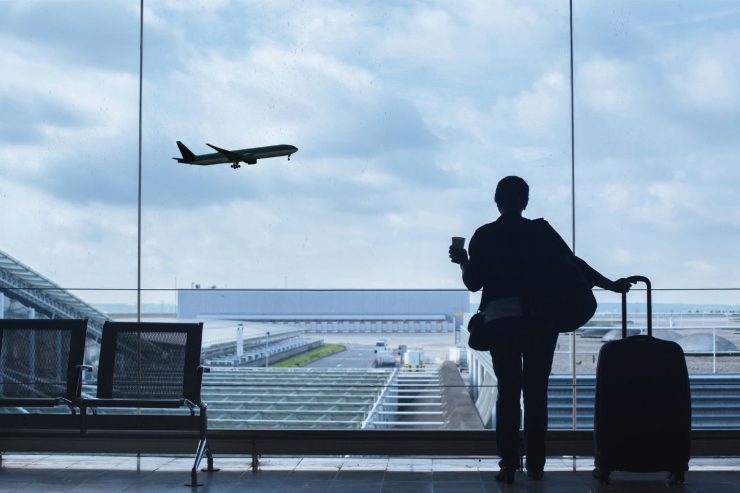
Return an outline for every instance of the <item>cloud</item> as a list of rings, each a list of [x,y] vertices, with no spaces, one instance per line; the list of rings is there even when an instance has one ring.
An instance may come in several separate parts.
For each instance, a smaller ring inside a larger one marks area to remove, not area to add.
[[[643,227],[656,228],[664,232],[693,231],[697,228],[705,227],[713,221],[711,209],[708,205],[711,201],[711,191],[698,182],[692,182],[687,174],[675,170],[671,179],[646,180],[642,183],[627,183],[620,181],[615,181],[605,184],[591,196],[585,196],[599,208],[602,204],[606,206],[606,213],[617,218],[627,218],[636,225]],[[623,173],[631,174],[636,166],[623,166]],[[618,167],[619,163],[611,162],[612,167]]]
[[[0,168],[23,183],[46,189],[68,200],[83,202],[130,203],[135,199],[136,155],[136,79],[127,73],[103,68],[95,69],[80,65],[60,65],[57,59],[42,49],[25,43],[17,43],[13,51],[0,54],[0,62],[7,70],[0,84],[0,95],[7,111],[3,126],[11,130],[3,135],[10,145],[0,147]]]
[[[510,173],[526,177],[533,191],[528,215],[546,217],[567,237],[570,232],[570,158],[567,9],[559,3],[498,1],[396,3],[189,1],[146,1],[143,133],[144,256],[146,285],[171,285],[174,277],[222,286],[280,287],[286,274],[292,287],[460,287],[458,273],[447,261],[445,250],[452,234],[469,236],[476,227],[497,217],[491,195],[497,180]],[[606,273],[644,271],[661,284],[726,283],[740,275],[733,265],[740,227],[737,131],[740,120],[734,25],[710,7],[696,5],[685,12],[634,4],[615,14],[592,2],[578,5],[576,48],[576,199],[578,251]],[[65,283],[105,285],[110,279],[130,284],[134,261],[138,127],[138,4],[125,1],[101,3],[65,2],[9,2],[0,40],[4,76],[0,81],[0,167],[5,211],[16,211],[6,228],[7,251]],[[272,158],[234,172],[226,166],[198,167],[174,163],[175,140],[182,140],[196,152],[208,152],[205,141],[227,148],[287,142],[301,148],[291,162]],[[692,262],[707,262],[717,267],[713,273]]]
[[[0,123],[0,142],[13,145],[22,145],[36,142],[47,137],[47,133],[52,127],[61,128],[66,128],[83,126],[85,122],[83,116],[60,104],[52,98],[37,98],[22,100],[18,98],[13,98],[7,93],[0,97],[0,114],[7,115]]]
[[[325,9],[299,9],[290,13],[288,22],[311,19],[302,29],[288,29],[295,39],[278,45],[258,19],[283,21],[274,11],[259,5],[252,20],[261,28],[250,30],[250,38],[238,38],[230,45],[214,45],[220,34],[233,29],[234,14],[240,7],[237,3],[213,5],[194,20],[208,27],[184,30],[179,21],[194,4],[155,3],[148,5],[144,108],[145,117],[144,140],[145,193],[156,197],[152,204],[198,204],[258,195],[251,183],[212,173],[206,180],[192,172],[174,172],[170,158],[173,139],[196,143],[207,140],[226,147],[242,147],[252,142],[296,143],[301,148],[300,159],[309,166],[345,158],[345,167],[334,172],[333,182],[345,179],[351,186],[369,182],[353,178],[355,159],[366,159],[359,173],[370,166],[376,174],[395,175],[418,186],[437,186],[450,183],[450,174],[443,169],[454,150],[442,150],[437,122],[455,106],[448,104],[431,113],[425,98],[416,98],[399,89],[393,78],[379,78],[372,66],[350,55],[351,47],[372,46],[371,39],[386,39],[387,28],[373,8],[350,13],[341,3]],[[98,142],[106,147],[84,145],[65,133],[70,154],[54,154],[38,162],[50,166],[40,182],[70,200],[94,200],[128,203],[135,173],[132,115],[118,117],[99,101],[120,101],[127,110],[135,109],[136,94],[103,85],[90,93],[102,96],[90,99],[90,106],[99,105],[92,119],[85,109],[76,108],[78,119],[89,118],[88,132],[95,124]],[[545,78],[532,94],[523,94],[514,111],[524,125],[541,126],[543,119],[530,119],[530,111],[547,109],[538,98],[557,80]],[[513,24],[530,27],[539,22],[531,9],[521,9],[504,2],[497,9],[496,21],[503,26]],[[442,11],[436,7],[429,10],[415,9],[415,20],[396,32],[414,33],[419,23],[427,25]],[[459,33],[466,32],[468,23],[480,21],[472,12],[450,19]],[[41,72],[57,70],[43,50],[28,59],[39,59]],[[205,22],[227,17],[211,41],[197,45],[213,27]],[[361,33],[345,46],[335,43],[339,33]],[[305,33],[324,31],[327,45],[318,44]],[[97,70],[83,75],[94,82],[113,73]],[[405,63],[410,57],[398,52],[395,60]],[[164,38],[172,43],[166,50],[158,50]],[[109,139],[101,138],[100,130],[108,128]],[[109,172],[107,177],[98,172],[102,164]],[[61,158],[75,166],[58,166]],[[135,74],[128,74],[131,84],[135,87]],[[419,56],[430,50],[420,47]],[[372,26],[369,31],[354,28]],[[456,44],[455,54],[464,47]],[[128,6],[128,16],[136,13]],[[324,173],[317,173],[317,183]]]
[[[683,265],[693,273],[701,274],[703,275],[708,274],[712,274],[716,273],[718,269],[717,266],[712,263],[701,260],[692,259],[694,260],[687,260]]]
[[[677,31],[673,42],[659,48],[657,58],[669,95],[680,109],[696,118],[697,113],[717,118],[736,115],[740,108],[740,97],[735,89],[740,83],[740,69],[737,65],[735,54],[740,48],[740,32],[732,28],[722,28],[725,24],[736,16],[737,11],[719,11],[713,13],[701,12],[689,21],[686,32]]]
[[[476,56],[476,63],[488,65],[517,54],[549,35],[551,26],[545,20],[552,9],[550,2],[538,2],[536,7],[508,1],[466,1],[464,7],[451,9],[449,3],[436,0],[422,4],[416,3],[353,4],[349,9],[344,2],[323,2],[319,4],[302,4],[296,8],[258,9],[258,14],[269,18],[271,22],[286,22],[292,29],[286,29],[287,40],[302,48],[333,52],[345,57],[359,56],[373,65],[399,72],[427,71],[431,66],[446,77],[468,65],[468,55],[480,53],[481,47],[496,46],[485,56]],[[284,14],[279,17],[275,16],[276,10]]]
[[[61,64],[48,52],[27,42],[13,42],[13,49],[0,51],[0,62],[6,71],[0,83],[0,98],[6,111],[3,126],[6,131],[2,135],[8,143],[0,148],[0,169],[21,182],[52,190],[69,200],[86,202],[90,200],[115,201],[130,193],[134,181],[121,179],[126,174],[127,158],[135,157],[136,107],[129,102],[136,101],[136,79],[126,73],[105,68],[95,69],[80,65]],[[119,187],[126,187],[127,193]]]
[[[737,88],[740,83],[740,73],[735,62],[710,55],[700,59],[692,61],[683,69],[671,77],[671,82],[679,97],[687,105],[695,109],[725,112],[737,110],[740,106],[740,97]]]
[[[577,80],[579,97],[583,99],[588,107],[594,112],[620,116],[628,115],[636,110],[640,100],[634,73],[630,65],[620,60],[597,58],[584,63],[579,67]]]
[[[320,54],[299,55],[280,48],[265,46],[250,50],[240,59],[226,59],[211,51],[185,68],[176,66],[168,78],[145,83],[145,137],[144,161],[145,193],[154,198],[149,204],[198,204],[259,195],[252,183],[210,170],[205,181],[195,170],[184,171],[169,160],[175,139],[194,141],[208,140],[225,147],[241,147],[263,143],[298,143],[306,162],[314,164],[317,159],[390,156],[393,163],[376,162],[377,173],[416,176],[427,182],[434,174],[427,170],[437,139],[426,127],[414,105],[374,85],[373,77],[363,69]],[[21,42],[18,50],[6,51],[4,65],[14,74],[4,79],[0,87],[7,95],[5,109],[19,108],[22,118],[8,123],[2,137],[28,145],[45,142],[47,147],[33,153],[34,165],[21,174],[69,200],[132,203],[136,180],[136,77],[125,73],[57,65],[47,52]],[[275,70],[276,60],[288,68],[289,81],[285,82],[285,72]],[[48,79],[33,78],[31,73],[47,73]],[[213,73],[230,74],[225,78],[213,79]],[[360,187],[364,181],[351,178],[350,182]],[[338,173],[340,181],[353,170]],[[7,148],[8,156],[20,150]],[[20,106],[25,99],[34,105]],[[259,113],[259,121],[249,117]],[[193,132],[191,122],[199,122]]]
[[[634,255],[628,250],[624,248],[616,248],[613,253],[614,259],[617,263],[625,265],[631,265],[634,261]]]
[[[622,211],[629,207],[630,190],[628,186],[620,182],[613,183],[609,183],[604,186],[601,194],[607,206],[611,212],[617,212]]]
[[[352,211],[337,212],[327,208],[320,199],[297,196],[290,202],[275,200],[260,201],[246,200],[206,206],[183,215],[176,209],[157,208],[145,215],[144,271],[147,285],[176,276],[184,286],[191,281],[227,287],[282,287],[286,275],[290,287],[336,288],[406,286],[420,287],[437,284],[450,268],[446,254],[450,233],[447,225],[458,219],[448,208],[454,201],[429,202],[423,194],[413,191],[405,196],[399,193],[390,200],[399,207],[396,213],[367,215],[360,222]],[[427,203],[424,209],[410,210],[409,203]],[[319,259],[332,259],[328,263]]]
[[[538,161],[545,159],[552,156],[552,150],[540,147],[513,147],[511,150],[511,155],[515,160],[527,162]]]
[[[149,105],[145,105],[150,131],[148,157],[161,164],[153,169],[158,182],[170,184],[159,196],[163,203],[223,201],[243,197],[243,191],[233,187],[234,182],[246,186],[249,194],[257,193],[253,185],[257,183],[271,194],[295,193],[310,194],[334,191],[344,186],[350,195],[373,185],[366,180],[357,180],[354,175],[366,173],[412,179],[419,185],[441,183],[445,174],[436,168],[434,154],[438,146],[438,139],[429,129],[414,104],[397,96],[388,90],[363,68],[320,53],[297,54],[287,49],[270,45],[253,47],[237,59],[228,59],[215,52],[207,51],[188,67],[173,73],[153,90]],[[286,167],[278,160],[261,161],[256,167],[242,170],[244,174],[259,174],[253,178],[228,176],[211,169],[201,171],[205,181],[196,182],[166,165],[175,140],[183,140],[198,154],[204,140],[229,149],[277,143],[294,144],[301,150],[294,158],[291,172],[276,171],[271,177],[256,170]],[[215,184],[211,193],[201,193],[209,183]],[[297,172],[302,167],[310,169],[307,173]]]
[[[22,39],[44,51],[47,58],[54,58],[68,65],[82,65],[113,70],[132,70],[138,66],[138,51],[132,48],[138,45],[139,29],[138,10],[129,9],[127,0],[118,0],[102,2],[90,2],[78,0],[58,0],[35,2],[14,1],[4,2],[3,14],[0,18],[0,31],[6,39]]]
[[[306,136],[317,153],[317,157],[328,156],[342,156],[371,158],[383,156],[396,151],[434,151],[438,146],[438,140],[427,127],[413,104],[390,95],[379,95],[378,97],[362,102],[354,101],[343,106],[344,112],[337,107],[330,108],[324,107],[321,111],[326,111],[324,128],[315,128]]]
[[[304,142],[302,155],[309,154],[318,158],[331,156],[372,157],[396,151],[433,147],[436,142],[435,136],[429,131],[414,104],[389,92],[365,69],[319,53],[304,53],[299,55],[287,49],[268,46],[253,48],[241,59],[226,59],[215,53],[206,53],[184,73],[178,75],[171,82],[180,86],[177,91],[181,95],[188,94],[195,106],[169,109],[184,113],[182,119],[195,118],[208,126],[201,125],[204,132],[224,134],[226,139],[234,139],[236,135],[263,135],[276,134],[280,131]],[[259,120],[252,119],[249,115],[261,115]],[[214,80],[213,74],[224,74]]]
[[[159,9],[171,12],[192,12],[196,14],[202,14],[205,12],[217,12],[226,8],[231,3],[231,0],[209,0],[205,1],[201,0],[156,0],[152,2],[149,2]]]
[[[526,131],[550,133],[554,125],[558,124],[563,122],[567,106],[566,101],[566,86],[564,76],[559,73],[548,73],[536,82],[533,89],[516,97],[513,102],[513,115],[515,120],[522,129]]]
[[[539,153],[548,154],[546,150],[542,149],[542,142],[551,144],[557,139],[553,138],[568,121],[567,87],[564,76],[558,72],[541,73],[528,89],[521,90],[511,97],[500,97],[492,108],[491,112],[494,119],[491,123],[498,131],[517,140],[509,145],[515,149],[539,147]]]
[[[66,288],[81,288],[90,290],[75,293],[87,301],[122,300],[135,300],[135,294],[122,291],[96,292],[97,288],[131,289],[136,287],[136,208],[95,204],[73,204],[50,195],[33,186],[26,186],[4,181],[0,183],[0,204],[5,212],[4,230],[15,233],[5,235],[1,249],[38,272]]]

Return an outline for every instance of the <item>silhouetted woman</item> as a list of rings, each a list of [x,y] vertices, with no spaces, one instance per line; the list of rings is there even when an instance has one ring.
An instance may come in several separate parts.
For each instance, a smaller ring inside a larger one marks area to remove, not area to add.
[[[502,179],[496,187],[495,199],[500,215],[498,219],[477,229],[469,242],[469,254],[463,249],[450,247],[449,253],[452,262],[460,264],[464,283],[469,290],[475,292],[482,288],[481,308],[486,310],[486,330],[491,330],[493,368],[497,379],[496,426],[497,447],[501,458],[497,480],[512,483],[519,465],[518,451],[520,420],[520,392],[524,397],[524,427],[526,447],[526,465],[528,476],[533,479],[542,479],[545,460],[545,434],[547,430],[547,387],[558,335],[557,329],[543,327],[528,316],[523,302],[527,292],[525,276],[522,270],[522,241],[531,241],[534,222],[521,216],[528,203],[529,187],[521,177],[509,176]],[[564,248],[590,285],[617,292],[628,292],[631,284],[623,278],[613,282],[606,278],[575,256],[554,229],[547,225],[544,234],[551,235],[542,242]]]

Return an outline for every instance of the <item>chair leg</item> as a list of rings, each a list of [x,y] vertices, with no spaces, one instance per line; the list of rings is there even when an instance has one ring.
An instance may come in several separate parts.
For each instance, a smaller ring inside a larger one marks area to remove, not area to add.
[[[190,483],[186,483],[185,486],[188,486],[192,488],[202,486],[202,484],[198,483],[197,472],[196,470],[192,470],[191,473],[191,481]]]
[[[207,467],[202,469],[203,472],[216,472],[220,471],[220,468],[215,468],[214,465],[213,454],[208,444],[206,438],[206,444],[205,453],[207,460]]]
[[[257,447],[256,440],[252,439],[251,467],[253,472],[257,472],[259,467],[259,460],[260,456],[258,453]]]
[[[198,468],[206,449],[206,440],[202,438],[199,442],[196,454],[194,465],[191,471],[191,482],[186,484],[186,486],[195,487],[202,486],[202,484],[198,482]]]

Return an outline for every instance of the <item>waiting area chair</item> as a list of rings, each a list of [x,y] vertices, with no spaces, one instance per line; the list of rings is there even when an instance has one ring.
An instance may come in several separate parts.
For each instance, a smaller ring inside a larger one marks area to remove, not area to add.
[[[79,429],[80,425],[77,404],[80,398],[83,364],[87,327],[87,320],[29,319],[0,319],[0,407],[3,411],[0,429],[25,430],[50,428]],[[29,412],[29,408],[48,408],[43,412]],[[66,413],[50,409],[64,406]]]
[[[103,327],[95,397],[82,395],[83,371],[93,371],[92,367],[83,364],[87,325],[87,320],[0,320],[0,461],[3,451],[136,451],[141,443],[192,440],[197,446],[189,486],[198,486],[197,471],[203,456],[207,457],[208,471],[216,471],[208,441],[207,406],[201,399],[202,375],[208,369],[200,365],[203,323],[140,323],[106,322]],[[64,405],[64,413],[56,410]]]
[[[207,457],[208,471],[214,471],[212,454],[207,442],[207,406],[201,399],[202,375],[208,369],[199,365],[203,323],[157,323],[105,322],[103,329],[97,379],[96,398],[84,398],[80,400],[83,420],[82,431],[87,434],[118,432],[130,436],[151,434],[189,436],[197,440],[196,456],[191,476],[191,485],[197,485],[197,471],[203,456]],[[184,414],[175,414],[163,410],[185,408],[188,412]],[[132,414],[133,409],[142,410]]]

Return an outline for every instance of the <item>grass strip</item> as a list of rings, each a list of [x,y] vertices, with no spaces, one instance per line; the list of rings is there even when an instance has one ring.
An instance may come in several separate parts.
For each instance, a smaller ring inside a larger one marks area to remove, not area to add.
[[[347,348],[340,344],[325,344],[306,352],[286,359],[271,365],[269,367],[280,368],[286,368],[301,367],[307,364],[322,358],[345,350]]]

